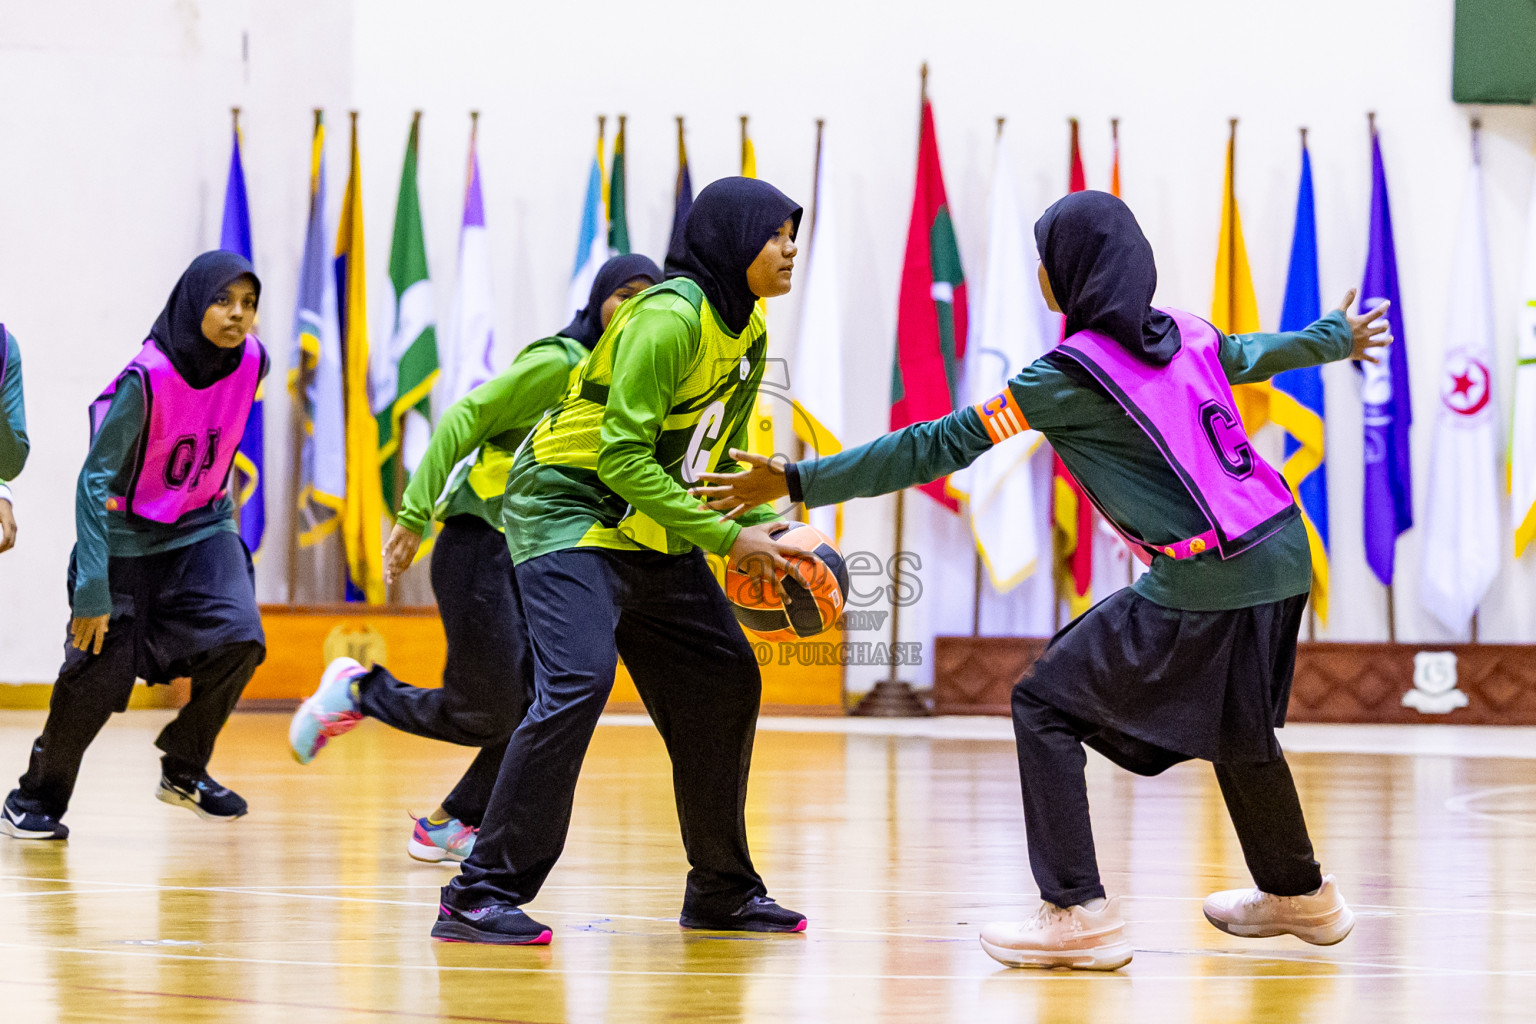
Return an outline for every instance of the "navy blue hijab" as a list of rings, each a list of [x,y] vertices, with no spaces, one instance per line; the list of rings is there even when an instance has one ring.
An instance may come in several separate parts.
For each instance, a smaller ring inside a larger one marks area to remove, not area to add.
[[[1066,317],[1066,335],[1087,329],[1107,335],[1140,360],[1157,367],[1166,366],[1181,348],[1180,332],[1170,316],[1150,306],[1157,280],[1153,251],[1128,206],[1117,197],[1101,191],[1081,191],[1064,196],[1045,211],[1034,226],[1037,248],[1056,300]]]
[[[737,335],[748,325],[757,297],[747,285],[746,272],[764,246],[776,234],[785,220],[792,221],[792,235],[798,231],[803,209],[770,184],[757,178],[729,177],[710,183],[696,198],[684,224],[682,243],[679,250],[667,256],[666,277],[684,277],[695,281],[729,330]]]
[[[202,322],[207,310],[221,291],[243,276],[251,277],[259,301],[261,285],[250,262],[238,254],[223,250],[213,250],[197,256],[178,280],[150,332],[182,378],[195,389],[205,388],[235,372],[243,357],[242,348],[222,349],[203,335]]]
[[[601,307],[612,294],[629,281],[642,278],[654,286],[663,280],[662,271],[650,258],[642,254],[635,253],[615,256],[607,260],[597,273],[586,304],[559,334],[577,341],[590,350],[602,335]]]

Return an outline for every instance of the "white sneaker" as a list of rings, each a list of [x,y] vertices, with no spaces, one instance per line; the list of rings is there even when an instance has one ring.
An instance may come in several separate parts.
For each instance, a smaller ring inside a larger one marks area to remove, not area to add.
[[[1211,895],[1204,902],[1204,914],[1208,921],[1222,932],[1241,937],[1268,937],[1289,933],[1315,945],[1332,945],[1344,940],[1354,925],[1354,916],[1341,894],[1332,874],[1324,877],[1322,886],[1314,893],[1291,897],[1275,896],[1256,889],[1220,891]]]
[[[979,939],[984,950],[997,961],[1014,967],[1064,967],[1088,970],[1115,970],[1132,961],[1132,948],[1124,936],[1124,921],[1120,914],[1117,898],[1110,898],[1096,912],[1080,905],[1064,909],[1044,901],[1033,918],[1019,923],[999,922],[985,925]]]

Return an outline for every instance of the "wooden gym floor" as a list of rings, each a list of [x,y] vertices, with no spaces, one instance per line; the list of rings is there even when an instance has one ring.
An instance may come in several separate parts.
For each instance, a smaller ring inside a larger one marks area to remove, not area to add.
[[[238,714],[220,744],[213,774],[250,798],[254,813],[236,824],[214,825],[152,799],[157,764],[150,744],[167,713],[142,710],[117,717],[89,754],[71,815],[69,844],[0,842],[0,1019],[7,1021],[722,1021],[1045,1021],[1140,1022],[1529,1020],[1536,1015],[1536,759],[1536,731],[1294,728],[1285,732],[1320,854],[1360,913],[1354,936],[1326,951],[1287,938],[1241,942],[1211,929],[1198,910],[1207,891],[1246,884],[1242,862],[1208,767],[1186,764],[1155,780],[1136,779],[1092,759],[1089,780],[1107,885],[1125,897],[1136,960],[1113,975],[1003,970],[977,947],[979,922],[1024,916],[1033,906],[1007,721],[956,720],[883,726],[834,720],[764,720],[755,755],[749,829],[758,864],[776,898],[810,915],[805,935],[758,937],[681,933],[676,924],[684,868],[663,746],[642,720],[618,718],[600,728],[585,766],[567,853],[531,911],[556,929],[549,948],[498,949],[431,941],[437,889],[453,871],[406,859],[407,809],[430,809],[469,755],[367,722],[304,769],[285,750],[286,715]],[[40,712],[0,712],[0,775],[21,772]],[[1363,752],[1402,742],[1428,752],[1405,756]]]

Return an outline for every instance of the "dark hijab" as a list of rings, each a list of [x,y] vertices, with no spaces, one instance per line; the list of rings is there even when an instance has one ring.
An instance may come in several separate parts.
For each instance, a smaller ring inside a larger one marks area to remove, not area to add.
[[[798,231],[803,209],[766,181],[742,177],[727,177],[711,183],[698,194],[684,224],[681,249],[667,256],[666,276],[693,279],[729,330],[737,335],[748,325],[757,297],[747,285],[746,272],[764,246],[775,235],[785,220],[792,220],[792,234]]]
[[[242,347],[222,349],[206,338],[202,331],[203,317],[218,293],[244,275],[252,279],[259,301],[260,283],[249,261],[234,252],[215,250],[201,254],[194,259],[172,290],[166,304],[151,329],[150,334],[182,377],[194,388],[204,389],[236,371],[243,357]]]
[[[615,256],[607,260],[597,273],[586,305],[559,334],[577,341],[589,349],[593,348],[603,332],[600,308],[612,294],[625,284],[636,279],[645,279],[653,285],[663,281],[662,270],[648,257],[638,253]]]
[[[1047,209],[1034,226],[1037,247],[1053,293],[1066,318],[1066,335],[1087,329],[1107,335],[1140,360],[1154,366],[1166,366],[1182,347],[1178,328],[1170,316],[1150,306],[1156,285],[1156,269],[1152,250],[1129,207],[1118,198],[1101,191],[1080,191],[1063,197]]]

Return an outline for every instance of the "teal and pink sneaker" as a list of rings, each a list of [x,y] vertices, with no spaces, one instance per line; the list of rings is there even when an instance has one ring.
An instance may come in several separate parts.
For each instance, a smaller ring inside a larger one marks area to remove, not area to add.
[[[293,755],[300,764],[308,764],[331,738],[342,735],[356,727],[364,717],[359,707],[356,682],[367,670],[353,658],[342,657],[334,660],[326,667],[316,692],[298,708],[290,725],[289,740]]]
[[[433,825],[427,817],[415,819],[415,826],[407,847],[408,855],[416,860],[431,863],[449,862],[462,863],[472,852],[479,829],[464,824],[458,818],[451,818],[441,825]]]

